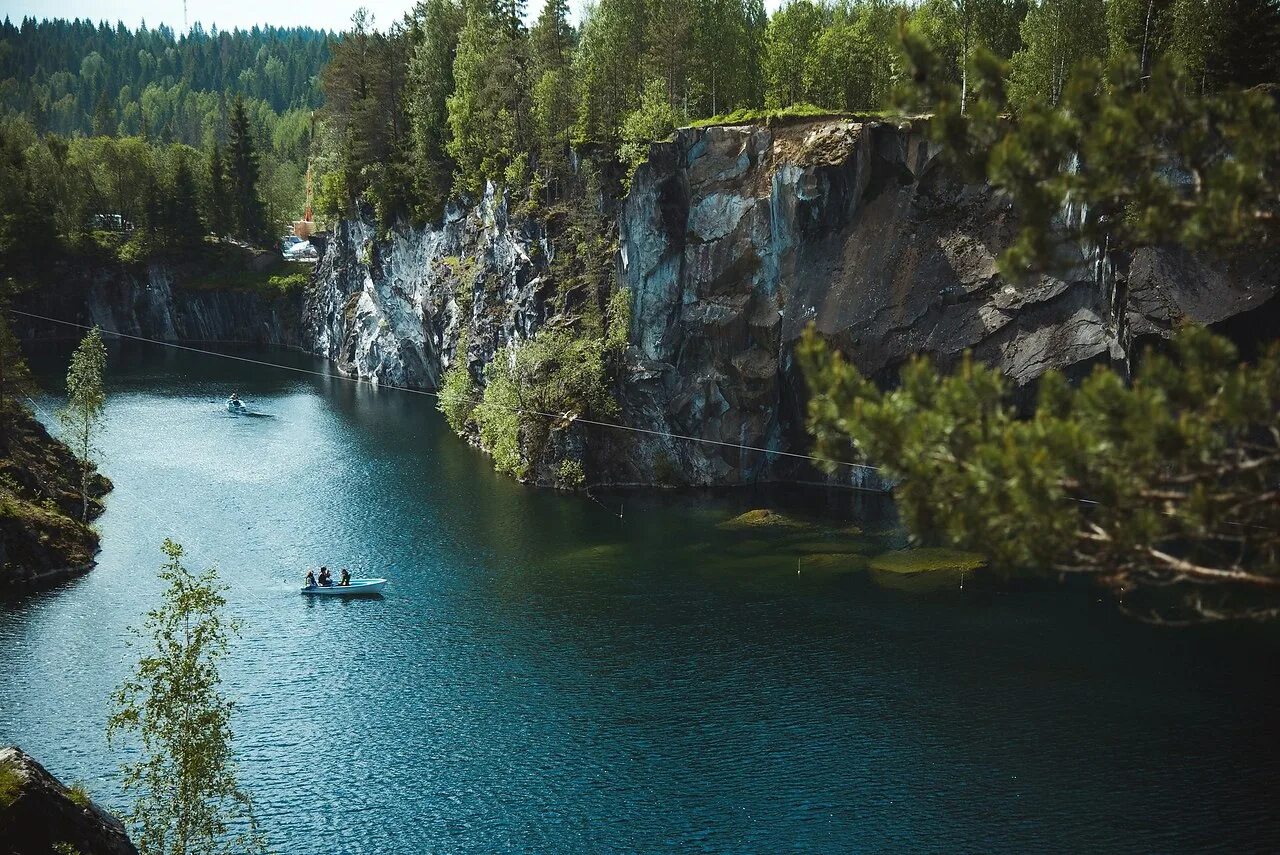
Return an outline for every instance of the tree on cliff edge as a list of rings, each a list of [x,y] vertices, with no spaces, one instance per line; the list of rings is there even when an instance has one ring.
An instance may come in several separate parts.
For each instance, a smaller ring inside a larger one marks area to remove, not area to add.
[[[167,585],[160,606],[148,613],[143,629],[134,632],[151,640],[151,649],[138,663],[133,675],[112,695],[113,711],[107,726],[111,741],[123,734],[136,734],[141,740],[142,758],[124,765],[124,789],[137,794],[130,818],[138,832],[138,846],[143,855],[226,855],[266,851],[252,812],[250,799],[239,787],[235,777],[230,720],[235,705],[221,693],[219,665],[240,625],[221,616],[226,602],[215,568],[195,575],[182,565],[183,547],[167,538],[162,548],[167,559],[159,575]],[[245,829],[237,835],[230,831],[234,822]]]
[[[250,122],[244,101],[238,95],[233,103],[229,119],[228,168],[230,184],[231,221],[236,234],[250,241],[259,241],[265,237],[266,227],[263,204],[258,195],[259,164]]]
[[[65,440],[77,459],[81,473],[82,521],[88,521],[89,495],[88,491],[92,472],[95,467],[96,439],[102,422],[106,396],[104,382],[106,351],[99,328],[94,326],[85,336],[72,356],[66,379],[68,398],[67,405],[57,414],[66,434]]]

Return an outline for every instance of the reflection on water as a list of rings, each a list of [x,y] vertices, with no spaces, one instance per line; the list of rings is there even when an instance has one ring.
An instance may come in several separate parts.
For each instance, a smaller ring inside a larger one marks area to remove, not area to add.
[[[107,696],[136,656],[122,642],[158,594],[159,541],[170,535],[187,546],[193,564],[218,563],[245,631],[226,670],[227,689],[243,701],[235,721],[243,777],[276,850],[289,853],[697,851],[850,851],[912,848],[946,851],[1276,849],[1280,828],[1270,808],[1277,794],[1277,641],[1273,630],[1226,628],[1171,634],[1123,621],[1079,591],[1004,595],[950,586],[925,593],[884,589],[865,569],[866,558],[896,543],[887,509],[842,494],[782,502],[812,526],[724,528],[723,523],[778,496],[603,496],[623,520],[590,500],[529,489],[493,474],[484,458],[449,435],[428,399],[154,348],[114,354],[104,468],[117,484],[101,522],[103,549],[97,571],[54,592],[0,606],[0,742],[17,742],[118,809],[117,762],[102,739]],[[301,597],[304,568],[322,564],[392,579],[383,600]],[[222,406],[231,390],[274,419],[237,419]],[[37,364],[51,388],[65,363],[53,355]],[[274,352],[268,358],[329,370],[298,354]]]

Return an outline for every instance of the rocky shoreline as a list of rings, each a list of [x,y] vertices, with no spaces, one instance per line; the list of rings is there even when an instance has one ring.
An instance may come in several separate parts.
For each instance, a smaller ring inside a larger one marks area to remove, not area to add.
[[[0,852],[4,855],[33,855],[69,851],[84,855],[137,855],[137,849],[129,839],[121,821],[94,803],[81,787],[64,785],[33,758],[15,746],[0,747]]]
[[[0,403],[4,410],[5,429],[0,430],[0,597],[47,588],[92,570],[99,543],[98,533],[80,518],[80,466],[68,448],[56,438],[27,410],[7,400]],[[90,478],[90,522],[103,512],[102,497],[112,488],[109,480],[95,471]]]

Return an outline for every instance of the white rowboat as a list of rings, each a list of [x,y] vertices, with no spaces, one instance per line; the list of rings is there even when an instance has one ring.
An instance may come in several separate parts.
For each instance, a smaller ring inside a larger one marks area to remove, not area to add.
[[[349,596],[368,595],[380,593],[387,583],[386,578],[352,578],[348,585],[338,585],[336,582],[328,586],[305,586],[300,589],[302,594],[326,596]]]

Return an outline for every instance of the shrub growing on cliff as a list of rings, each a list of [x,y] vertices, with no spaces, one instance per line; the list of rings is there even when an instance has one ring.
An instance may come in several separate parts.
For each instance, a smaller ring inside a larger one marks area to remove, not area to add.
[[[130,817],[138,832],[137,842],[142,855],[190,855],[196,853],[241,853],[265,851],[247,796],[239,787],[235,777],[230,720],[234,704],[221,693],[219,664],[227,653],[231,636],[238,632],[238,623],[222,618],[225,599],[214,568],[195,575],[182,565],[183,547],[166,538],[163,549],[167,559],[159,575],[167,585],[161,605],[149,613],[139,636],[150,637],[151,649],[138,663],[134,672],[113,695],[107,735],[113,740],[122,734],[135,734],[141,739],[142,757],[123,766],[123,787],[137,796]],[[243,834],[228,835],[231,822],[242,821],[248,828]]]
[[[4,311],[6,306],[0,298],[0,413],[8,408],[24,406],[24,399],[34,391],[34,385],[18,340],[12,331]]]
[[[106,361],[106,351],[99,328],[94,327],[84,338],[73,354],[66,379],[68,398],[67,406],[57,413],[66,433],[66,440],[78,460],[81,473],[82,520],[88,520],[89,486],[94,466],[95,442],[103,417],[106,395],[103,381]]]
[[[1280,614],[1280,349],[1276,344],[1254,365],[1243,365],[1228,340],[1194,327],[1178,334],[1170,354],[1147,353],[1131,385],[1102,366],[1076,389],[1056,372],[1044,376],[1033,416],[1020,419],[1010,401],[1009,382],[996,371],[966,360],[957,372],[946,376],[922,358],[904,368],[899,389],[883,393],[810,331],[799,351],[812,392],[808,419],[818,454],[835,459],[866,459],[882,465],[899,484],[894,495],[912,534],[987,553],[998,566],[1015,573],[1085,573],[1126,598],[1130,607],[1154,619],[1201,619],[1239,616],[1270,617]]]
[[[613,356],[620,356],[630,342],[630,327],[632,314],[631,291],[626,288],[617,288],[610,293],[606,317],[607,329],[605,348]]]
[[[511,348],[503,347],[486,369],[486,384],[482,400],[474,409],[472,414],[477,426],[482,447],[492,455],[497,470],[518,478],[524,477],[528,470],[528,461],[522,453],[520,439],[522,404],[520,391],[513,377]]]
[[[454,362],[444,372],[441,383],[438,400],[438,407],[445,417],[452,430],[460,436],[464,434],[477,403],[478,393],[467,363],[468,338],[465,327],[460,335],[455,352]]]
[[[678,118],[669,101],[663,80],[650,80],[645,89],[640,106],[626,116],[621,127],[622,144],[619,151],[619,158],[628,168],[628,178],[647,157],[650,142],[663,140],[670,136],[675,129]]]
[[[579,415],[612,415],[617,407],[608,390],[604,343],[599,336],[563,329],[542,329],[529,342],[500,350],[486,371],[487,382],[482,400],[472,414],[480,433],[482,446],[493,455],[496,468],[520,478],[528,475],[531,464],[541,459],[552,431],[566,429]]]

